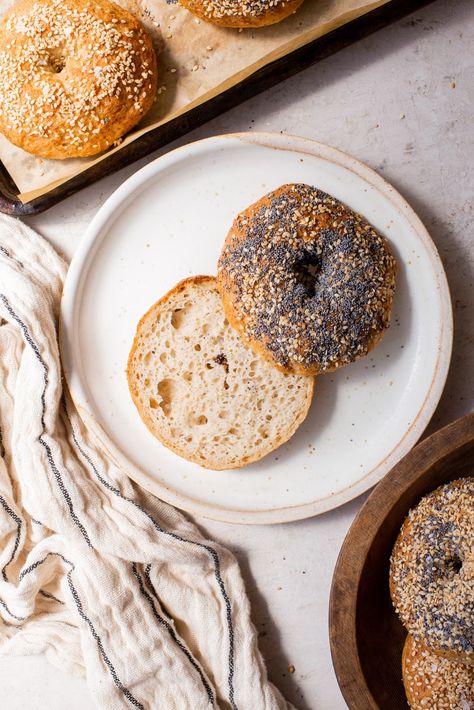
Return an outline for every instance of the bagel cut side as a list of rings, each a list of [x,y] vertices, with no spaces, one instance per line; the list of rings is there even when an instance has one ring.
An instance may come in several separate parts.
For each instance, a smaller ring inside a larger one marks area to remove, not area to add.
[[[179,283],[147,312],[139,322],[128,362],[127,375],[130,392],[141,418],[153,435],[175,453],[206,468],[218,470],[238,468],[260,459],[289,439],[306,417],[312,400],[315,378],[283,374],[255,354],[241,339],[225,317],[215,277],[195,276]]]

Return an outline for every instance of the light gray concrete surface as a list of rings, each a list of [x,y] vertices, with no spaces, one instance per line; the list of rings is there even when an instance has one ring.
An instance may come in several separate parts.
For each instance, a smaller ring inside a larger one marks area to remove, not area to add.
[[[474,265],[473,203],[474,5],[471,0],[438,0],[424,9],[329,58],[267,92],[230,111],[173,145],[215,134],[248,130],[284,131],[316,139],[345,150],[377,170],[405,196],[427,226],[441,254],[450,281],[455,317],[455,338],[452,365],[444,394],[429,429],[433,430],[473,409]],[[327,636],[327,612],[331,575],[342,541],[363,497],[335,511],[301,523],[257,528],[198,521],[207,534],[234,549],[241,563],[270,677],[300,710],[337,710],[345,707],[332,669]],[[14,710],[86,710],[95,707],[84,683],[54,669],[43,659],[0,659],[1,706]],[[70,258],[84,229],[105,199],[126,177],[147,161],[142,161],[75,196],[45,214],[27,220]],[[288,664],[296,667],[293,674],[287,673]]]

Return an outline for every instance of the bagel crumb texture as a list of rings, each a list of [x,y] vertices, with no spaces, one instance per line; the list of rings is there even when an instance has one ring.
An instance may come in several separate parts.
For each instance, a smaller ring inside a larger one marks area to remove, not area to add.
[[[252,347],[282,370],[302,374],[315,374],[336,369],[365,355],[374,347],[389,324],[397,266],[387,241],[362,217],[331,196],[314,187],[303,184],[285,185],[270,193],[238,215],[227,237],[218,263],[218,281],[228,318]]]
[[[179,283],[150,309],[139,322],[128,362],[127,375],[131,396],[143,421],[154,436],[177,454],[206,468],[219,470],[238,468],[260,459],[289,439],[307,415],[313,395],[314,378],[286,375],[278,371],[262,358],[257,357],[225,319],[220,296],[214,277],[194,276]]]
[[[403,679],[408,700],[412,710],[472,710],[474,706],[474,667],[450,661],[438,655],[409,635],[405,644],[403,656]]]
[[[444,485],[426,496],[409,514],[403,525],[392,554],[390,574],[390,584],[393,602],[403,624],[412,635],[434,650],[445,654],[447,658],[470,663],[474,662],[474,478],[468,477]]]
[[[106,149],[137,123],[152,105],[156,92],[156,60],[151,40],[146,30],[133,15],[108,0],[20,0],[0,22],[0,129],[10,141],[28,151],[47,158],[62,158],[92,155]]]

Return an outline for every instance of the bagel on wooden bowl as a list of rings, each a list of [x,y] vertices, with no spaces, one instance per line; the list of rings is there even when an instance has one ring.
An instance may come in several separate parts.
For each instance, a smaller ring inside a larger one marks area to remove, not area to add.
[[[398,617],[391,600],[389,578],[392,552],[407,514],[418,505],[421,500],[443,485],[472,477],[474,470],[474,414],[470,414],[445,427],[420,443],[396,465],[376,487],[354,520],[341,549],[334,573],[331,593],[329,618],[331,650],[336,674],[342,693],[351,710],[403,710],[409,707],[402,679],[402,658],[407,632]]]

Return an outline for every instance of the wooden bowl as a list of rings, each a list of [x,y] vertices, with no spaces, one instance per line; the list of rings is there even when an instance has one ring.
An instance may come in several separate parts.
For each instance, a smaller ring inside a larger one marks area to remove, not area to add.
[[[463,476],[474,475],[474,413],[454,422],[423,441],[404,457],[376,487],[355,519],[342,546],[334,573],[330,598],[329,627],[332,658],[341,691],[351,710],[402,710],[408,707],[402,681],[401,658],[406,632],[394,611],[389,594],[389,564],[391,552],[401,526],[410,508],[416,504],[422,496],[442,484]]]

